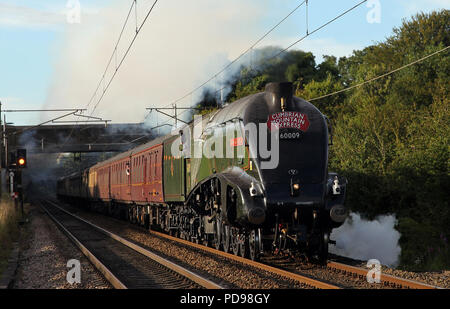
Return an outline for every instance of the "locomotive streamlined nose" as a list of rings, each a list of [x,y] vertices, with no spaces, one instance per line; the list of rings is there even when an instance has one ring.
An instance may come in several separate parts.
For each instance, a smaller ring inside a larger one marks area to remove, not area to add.
[[[251,224],[258,225],[264,223],[266,216],[264,209],[258,208],[255,207],[255,208],[250,209],[248,213],[248,220]]]

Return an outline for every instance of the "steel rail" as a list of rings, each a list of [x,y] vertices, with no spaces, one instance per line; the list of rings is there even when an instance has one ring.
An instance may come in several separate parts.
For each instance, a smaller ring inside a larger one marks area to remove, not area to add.
[[[380,274],[380,281],[383,282],[394,285],[412,289],[441,289],[441,287],[431,285],[411,280],[393,276],[385,274]],[[347,265],[342,263],[336,262],[328,262],[327,267],[333,269],[362,276],[366,278],[368,270],[363,268]]]
[[[181,239],[162,233],[154,231],[150,231],[152,234],[196,248],[215,254],[264,270],[270,271],[282,276],[284,276],[297,281],[302,282],[321,289],[339,289],[339,287],[300,275],[247,259],[241,257],[199,244],[193,243],[189,241]],[[440,287],[431,285],[411,280],[385,274],[381,274],[380,281],[397,286],[413,289],[443,289]],[[336,262],[329,262],[326,267],[354,274],[366,278],[368,270],[365,269]]]
[[[73,214],[58,206],[57,204],[50,200],[46,201],[51,204],[58,209],[74,218],[83,222],[93,227],[102,233],[117,241],[141,254],[153,260],[171,270],[187,278],[201,286],[208,289],[223,289],[223,287],[201,276],[190,271],[185,268],[167,260],[160,256],[151,252],[148,250],[123,238],[100,227],[78,216]]]
[[[228,253],[221,251],[199,244],[193,243],[189,241],[177,238],[163,233],[157,232],[153,230],[149,232],[154,235],[162,237],[185,245],[224,257],[240,263],[254,267],[261,270],[267,271],[298,282],[320,289],[340,289],[340,287],[304,276],[287,271],[267,265],[244,258]]]
[[[103,275],[108,282],[110,282],[113,287],[117,289],[127,289],[127,287],[112,273],[108,267],[107,267],[97,259],[93,253],[89,250],[60,222],[49,212],[45,206],[40,203],[41,207],[47,214],[63,232],[82,252],[89,260]]]

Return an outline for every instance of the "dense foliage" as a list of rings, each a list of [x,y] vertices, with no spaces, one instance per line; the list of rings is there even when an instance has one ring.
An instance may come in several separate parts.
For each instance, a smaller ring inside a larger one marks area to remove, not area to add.
[[[334,143],[330,156],[330,168],[345,175],[349,179],[348,205],[353,211],[360,212],[370,219],[382,214],[395,214],[398,219],[397,229],[401,234],[401,267],[419,270],[432,270],[450,267],[450,252],[447,239],[450,235],[450,221],[449,198],[450,186],[449,163],[449,120],[450,54],[446,51],[391,75],[346,92],[312,102],[332,120],[334,131]],[[450,15],[448,10],[426,14],[419,14],[393,30],[393,35],[382,42],[353,53],[351,57],[338,58],[326,55],[323,62],[317,65],[314,56],[310,53],[297,50],[266,60],[280,49],[272,47],[258,50],[255,63],[242,69],[228,81],[232,90],[227,98],[229,102],[263,90],[266,82],[287,80],[294,83],[297,96],[311,99],[355,85],[393,70],[448,46],[450,42]],[[214,105],[209,98],[207,106]]]

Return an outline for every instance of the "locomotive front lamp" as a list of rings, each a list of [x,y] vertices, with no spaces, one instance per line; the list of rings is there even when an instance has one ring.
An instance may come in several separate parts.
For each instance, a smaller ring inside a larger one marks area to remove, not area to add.
[[[291,196],[297,196],[299,195],[300,185],[299,183],[295,182],[291,179]]]

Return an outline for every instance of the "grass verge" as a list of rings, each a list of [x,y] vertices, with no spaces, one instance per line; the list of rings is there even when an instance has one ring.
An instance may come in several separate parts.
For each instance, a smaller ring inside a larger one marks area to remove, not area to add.
[[[13,247],[13,243],[18,240],[20,235],[20,231],[18,223],[20,219],[20,209],[15,207],[13,200],[6,195],[2,195],[0,202],[0,277],[3,272],[7,266],[10,254]]]

